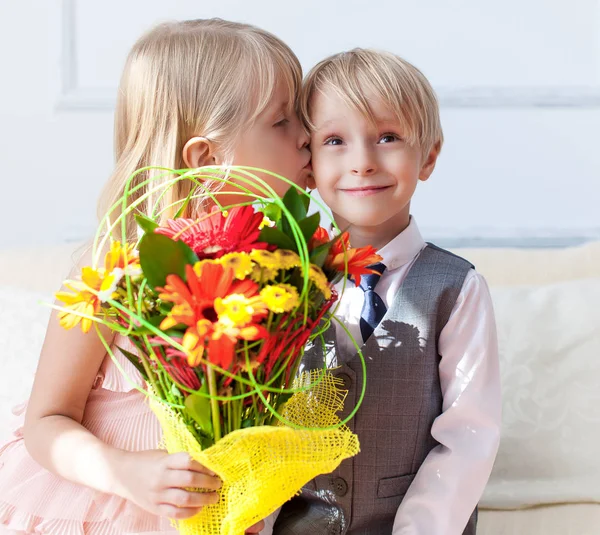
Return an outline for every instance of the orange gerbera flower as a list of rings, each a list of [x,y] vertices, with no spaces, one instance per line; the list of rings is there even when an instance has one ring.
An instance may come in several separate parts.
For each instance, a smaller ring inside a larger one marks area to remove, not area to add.
[[[382,257],[376,253],[376,249],[369,245],[369,246],[353,249],[349,242],[349,236],[347,232],[343,232],[338,238],[331,247],[330,251],[325,263],[325,268],[333,269],[339,272],[345,272],[345,258],[347,258],[347,267],[348,273],[353,279],[357,287],[360,283],[361,275],[369,273],[378,273],[367,267],[382,260]]]
[[[266,308],[258,296],[259,285],[250,280],[235,280],[233,269],[218,264],[205,263],[199,276],[190,265],[186,266],[186,283],[178,275],[169,275],[165,287],[160,289],[160,298],[174,303],[173,309],[160,325],[160,329],[167,329],[178,324],[184,324],[188,326],[181,342],[187,353],[189,366],[196,366],[200,363],[205,351],[208,350],[207,358],[215,364],[229,369],[235,354],[235,346],[238,340],[256,340],[266,333],[265,329],[255,323],[266,316]]]

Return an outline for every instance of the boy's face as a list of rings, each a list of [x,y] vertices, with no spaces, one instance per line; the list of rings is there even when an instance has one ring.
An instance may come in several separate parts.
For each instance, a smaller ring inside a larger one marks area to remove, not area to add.
[[[400,123],[378,98],[368,99],[376,120],[374,125],[359,112],[347,106],[341,98],[330,90],[315,94],[311,103],[312,115],[311,120],[315,127],[311,142],[312,162],[315,183],[323,200],[331,209],[338,225],[342,228],[349,226],[354,246],[360,246],[358,241],[371,243],[376,246],[382,246],[406,228],[409,222],[410,201],[419,180],[426,180],[433,170],[439,149],[434,149],[424,159],[420,149],[404,142],[404,136]]]

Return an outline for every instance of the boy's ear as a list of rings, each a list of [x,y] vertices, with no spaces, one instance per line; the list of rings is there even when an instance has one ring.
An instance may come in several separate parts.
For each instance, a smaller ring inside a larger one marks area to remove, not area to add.
[[[433,171],[435,167],[441,148],[441,144],[438,140],[434,145],[430,151],[421,168],[419,175],[419,180],[425,181],[429,178]]]
[[[182,150],[182,158],[187,168],[196,168],[209,165],[219,165],[220,163],[219,159],[214,149],[214,144],[206,138],[196,136],[198,137],[193,137],[187,141]]]

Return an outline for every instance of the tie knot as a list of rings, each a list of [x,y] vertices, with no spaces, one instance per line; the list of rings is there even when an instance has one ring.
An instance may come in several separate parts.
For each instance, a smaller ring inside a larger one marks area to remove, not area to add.
[[[370,273],[362,275],[361,276],[360,288],[364,291],[373,291],[375,287],[379,281],[381,276],[387,267],[382,263],[376,263],[367,267],[373,270],[377,273]]]

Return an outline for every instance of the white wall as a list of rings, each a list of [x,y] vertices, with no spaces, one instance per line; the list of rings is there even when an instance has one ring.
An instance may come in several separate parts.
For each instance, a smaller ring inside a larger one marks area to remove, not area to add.
[[[435,174],[417,193],[413,210],[429,238],[445,238],[447,242],[526,243],[549,244],[569,243],[585,237],[600,237],[600,151],[598,146],[600,119],[600,0],[505,0],[499,3],[486,0],[398,0],[327,2],[308,0],[301,2],[226,0],[215,2],[142,0],[91,2],[87,0],[0,0],[0,159],[1,171],[0,247],[80,240],[94,231],[96,197],[112,166],[112,109],[118,79],[127,50],[141,32],[160,20],[217,16],[257,24],[279,35],[296,51],[306,69],[328,54],[359,45],[385,48],[401,54],[421,68],[431,80],[441,99],[446,143]]]

